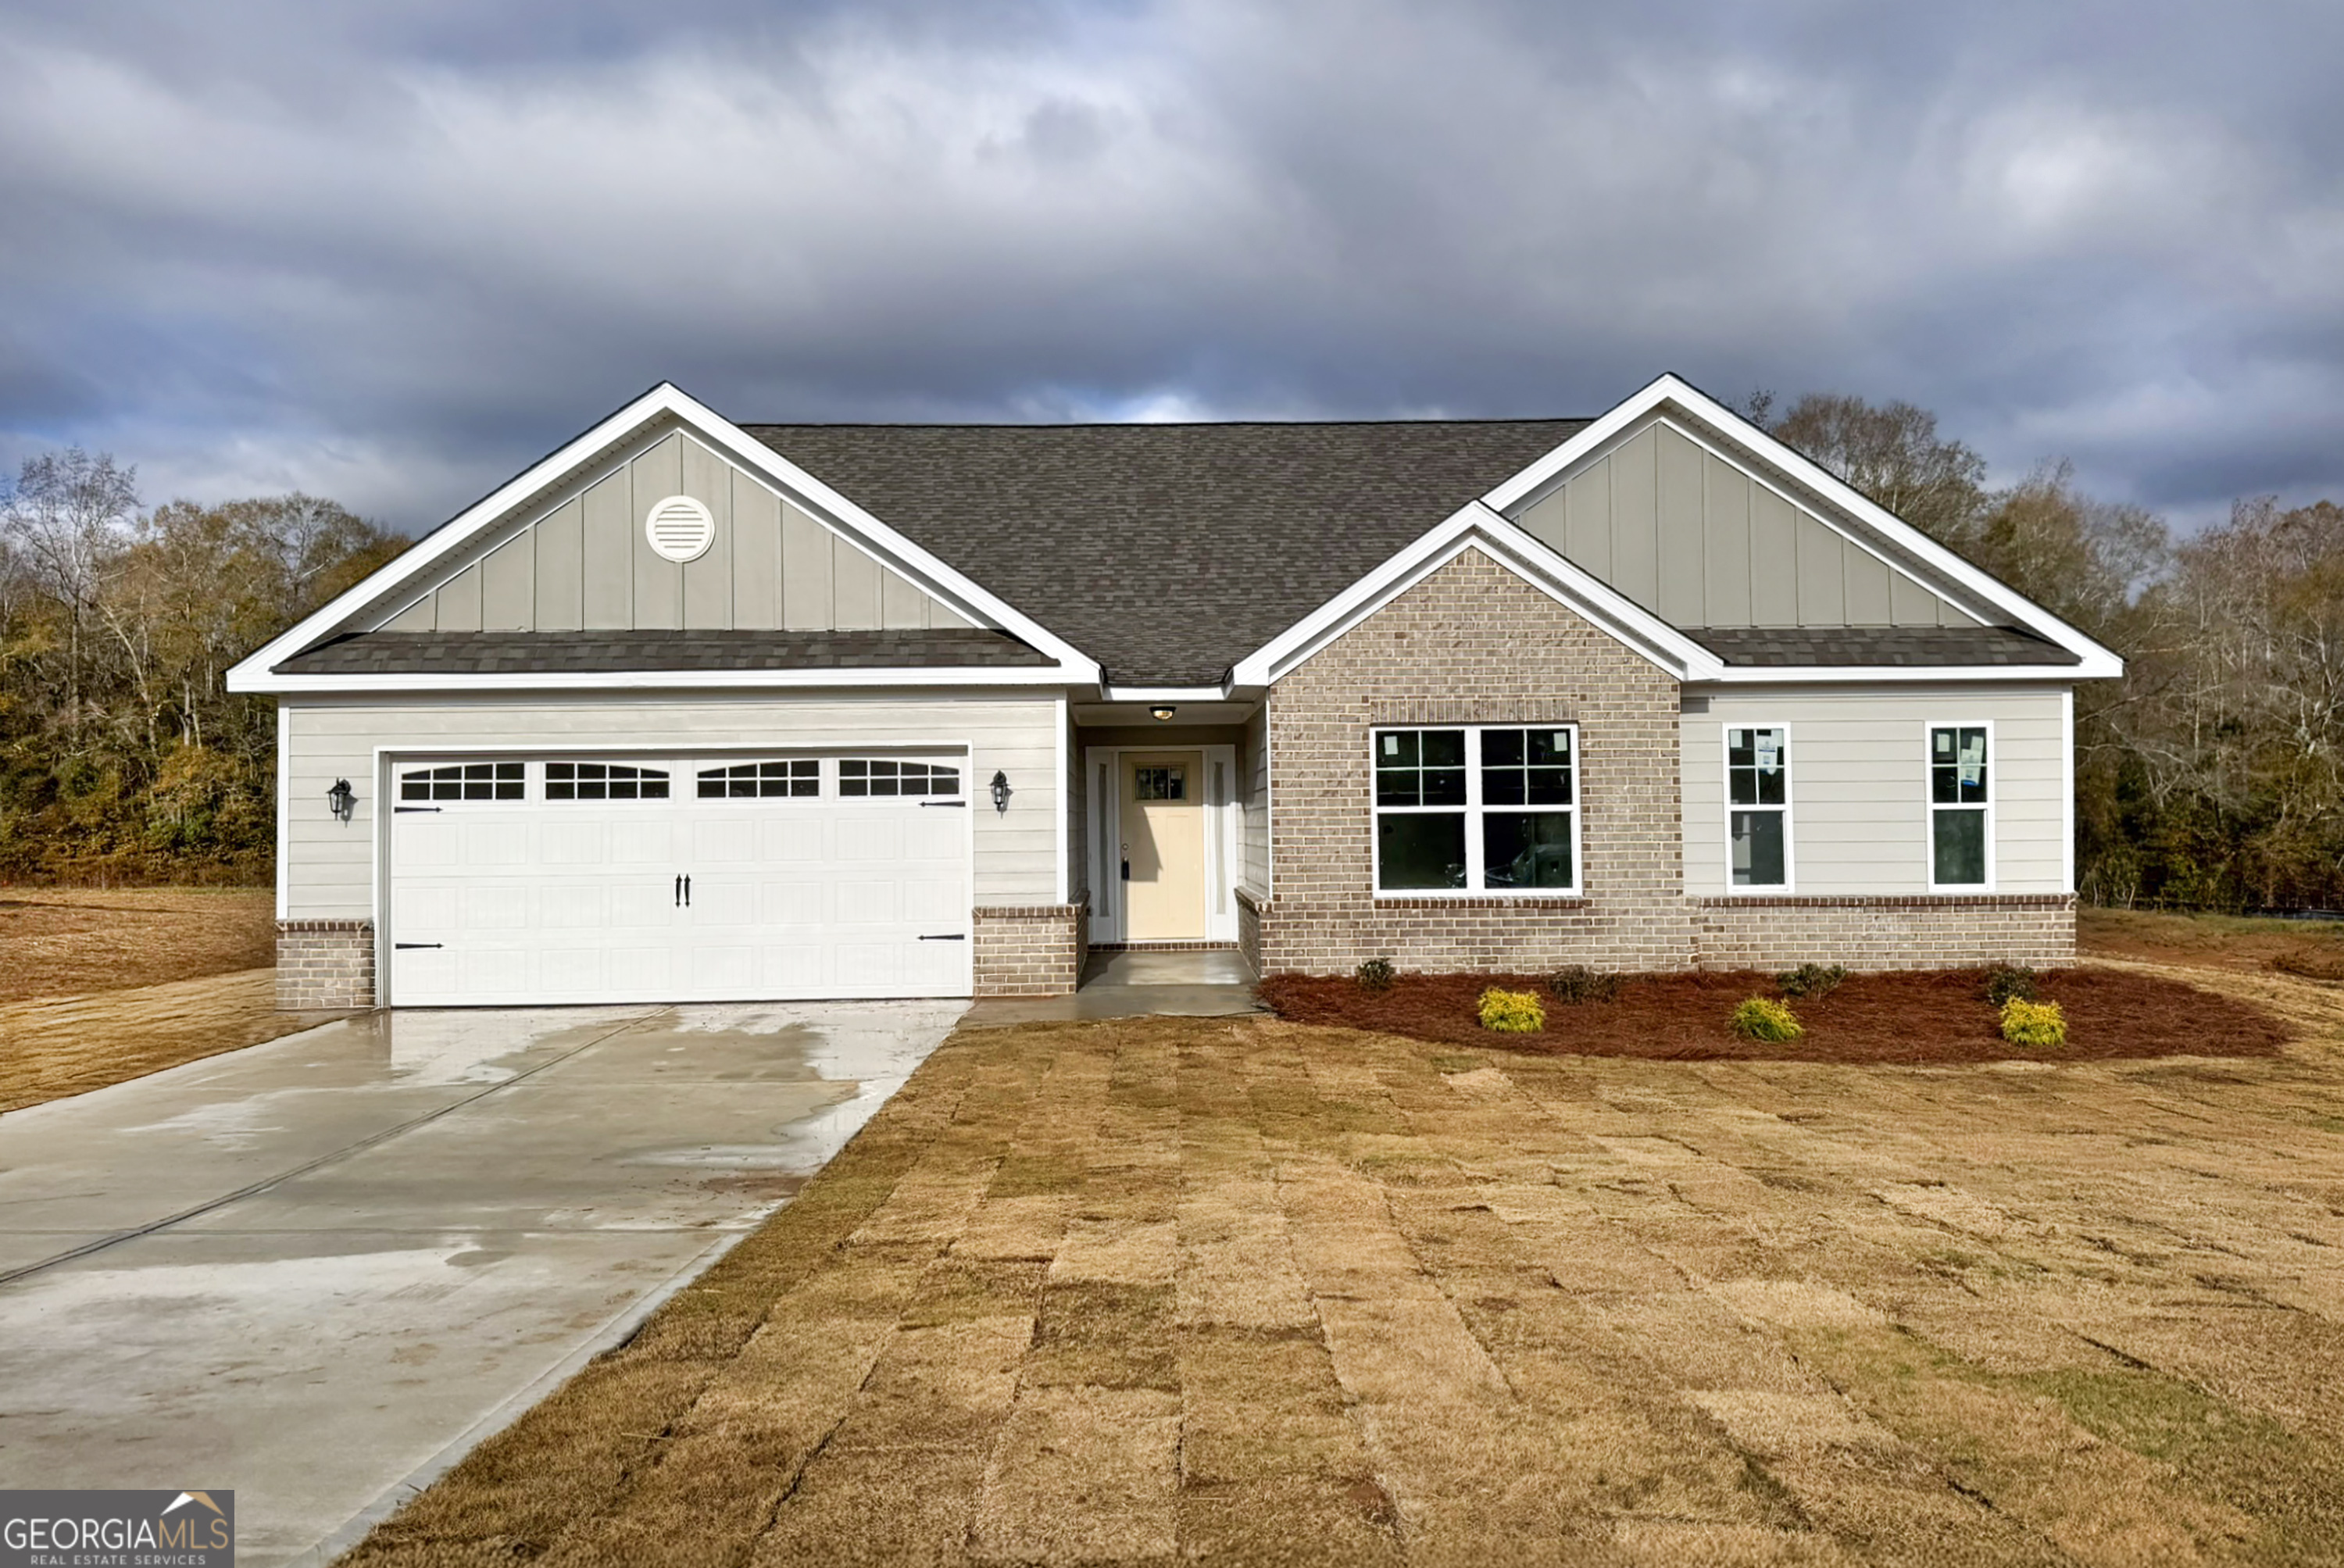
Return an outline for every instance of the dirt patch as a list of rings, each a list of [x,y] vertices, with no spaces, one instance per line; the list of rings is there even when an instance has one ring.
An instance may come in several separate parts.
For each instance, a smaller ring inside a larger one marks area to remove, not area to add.
[[[0,1113],[73,1095],[308,1028],[342,1014],[279,1012],[276,1009],[273,968],[259,968],[159,985],[0,1005]]]
[[[145,986],[267,966],[274,962],[274,895],[266,888],[56,889],[0,887],[0,1004]]]
[[[1896,1064],[1965,1063],[2016,1059],[2068,1061],[2170,1056],[2270,1056],[2292,1034],[2279,1020],[2251,1004],[2147,970],[2081,966],[2046,975],[2040,995],[2061,1005],[2069,1024],[2068,1046],[2057,1051],[2025,1050],[2001,1039],[1996,1010],[1985,1000],[1985,970],[1920,971],[1854,976],[1825,996],[1790,1003],[1807,1033],[1797,1040],[1772,1043],[1740,1039],[1727,1025],[1735,1005],[1748,996],[1781,995],[1773,976],[1735,972],[1624,976],[1615,999],[1569,1005],[1557,1001],[1540,976],[1407,974],[1382,993],[1365,990],[1349,977],[1272,976],[1258,988],[1265,1003],[1288,1021],[1404,1035],[1417,1039],[1518,1051],[1664,1060],[1756,1060]],[[1536,992],[1547,1007],[1543,1032],[1512,1035],[1488,1032],[1476,1022],[1475,1001],[1490,986]]]

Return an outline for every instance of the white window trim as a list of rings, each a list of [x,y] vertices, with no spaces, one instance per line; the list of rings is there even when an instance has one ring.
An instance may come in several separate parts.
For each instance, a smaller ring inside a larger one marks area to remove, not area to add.
[[[1379,901],[1432,899],[1556,900],[1583,897],[1584,877],[1582,780],[1584,759],[1578,723],[1460,723],[1430,722],[1378,725],[1369,727],[1367,790],[1372,896]],[[1479,885],[1486,875],[1483,855],[1480,742],[1484,731],[1561,730],[1571,735],[1571,799],[1568,806],[1497,806],[1497,811],[1566,811],[1570,814],[1573,883],[1562,888],[1493,888]],[[1431,731],[1461,731],[1469,736],[1466,764],[1466,803],[1461,806],[1383,806],[1377,802],[1375,774],[1378,740],[1386,733],[1419,733]],[[1384,814],[1445,814],[1461,812],[1465,814],[1466,888],[1386,889],[1380,884],[1380,836],[1376,821]]]
[[[1725,894],[1738,897],[1787,896],[1795,894],[1796,875],[1793,769],[1786,763],[1793,726],[1782,722],[1730,721],[1721,725],[1720,774],[1723,796],[1721,822],[1723,834],[1723,880]],[[1781,807],[1736,805],[1732,797],[1731,733],[1735,730],[1767,730],[1781,734],[1784,750],[1783,783],[1784,799]],[[1784,880],[1779,884],[1739,885],[1733,881],[1733,817],[1736,811],[1779,809],[1783,817]]]
[[[1996,857],[1998,782],[2002,764],[1993,720],[1987,719],[1931,719],[1924,722],[1922,741],[1923,764],[1921,792],[1924,813],[1922,844],[1928,890],[1935,895],[1992,895],[1997,888]],[[1984,730],[1986,741],[1986,799],[1981,805],[1938,806],[1933,799],[1931,736],[1935,730],[1977,728]],[[1944,884],[1938,882],[1935,861],[1935,816],[1939,810],[1976,811],[1984,816],[1985,882]]]

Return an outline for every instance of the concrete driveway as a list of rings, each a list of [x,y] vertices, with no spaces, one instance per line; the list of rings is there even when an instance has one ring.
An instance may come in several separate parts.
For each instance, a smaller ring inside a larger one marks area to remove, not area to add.
[[[237,1491],[239,1561],[263,1566],[327,1553],[611,1342],[778,1206],[830,1158],[944,1038],[965,1004],[899,1003],[398,1013],[366,1017],[0,1118],[0,1487],[226,1487]]]

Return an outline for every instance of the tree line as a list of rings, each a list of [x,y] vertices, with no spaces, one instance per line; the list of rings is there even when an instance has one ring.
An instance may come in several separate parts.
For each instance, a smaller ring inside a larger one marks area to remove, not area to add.
[[[1808,395],[1780,413],[1762,391],[1743,410],[1790,445],[2127,658],[2125,679],[2083,683],[2076,688],[2076,862],[2079,891],[2087,903],[2222,909],[2344,907],[2344,509],[2329,501],[2286,509],[2268,497],[2238,501],[2227,522],[2181,538],[2148,511],[2086,495],[2066,462],[2048,462],[2008,489],[1988,488],[1984,460],[1965,443],[1940,434],[1934,415],[1902,401],[1875,406],[1844,395]]]
[[[135,468],[76,449],[34,455],[0,491],[0,881],[265,883],[273,876],[275,723],[269,700],[226,693],[227,667],[399,552],[409,542],[330,502],[298,493],[207,507],[184,501],[143,508]]]
[[[2268,498],[2239,501],[2227,523],[2178,539],[2150,511],[2086,495],[2066,463],[2046,463],[2015,486],[1990,488],[1985,460],[1915,405],[1812,393],[1783,409],[1762,391],[1742,411],[1894,511],[2127,658],[2124,681],[2086,683],[2076,690],[2077,871],[2081,894],[2094,903],[2218,908],[2344,906],[2344,509],[2328,501],[2287,510]],[[133,468],[75,449],[33,456],[0,491],[0,879],[267,881],[273,868],[275,729],[268,701],[225,692],[230,664],[397,554],[408,541],[329,501],[295,493],[206,507],[184,500],[144,509]]]

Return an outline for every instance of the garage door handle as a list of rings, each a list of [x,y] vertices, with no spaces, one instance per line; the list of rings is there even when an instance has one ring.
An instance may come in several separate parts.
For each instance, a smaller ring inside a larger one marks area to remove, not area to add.
[[[394,950],[424,949],[441,949],[444,945],[440,943],[394,942]]]
[[[964,941],[968,939],[965,934],[956,933],[941,935],[921,935],[918,939],[924,941]]]

